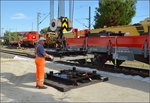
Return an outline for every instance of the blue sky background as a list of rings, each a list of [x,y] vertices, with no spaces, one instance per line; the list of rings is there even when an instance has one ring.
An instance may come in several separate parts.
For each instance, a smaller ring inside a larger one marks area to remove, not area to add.
[[[33,0],[35,1],[30,1],[16,0],[18,1],[12,0],[1,0],[1,34],[5,32],[6,30],[15,31],[24,31],[37,30],[37,12],[42,12],[40,20],[42,20],[50,11],[50,2],[49,0],[41,1],[43,0],[39,1]],[[98,0],[86,0],[75,0],[74,5],[74,20],[73,24],[74,28],[78,28],[79,30],[84,29],[86,29],[86,25],[88,28],[88,20],[87,20],[89,12],[88,11],[90,5],[91,7],[91,23],[94,24],[94,22],[95,8],[98,7]],[[148,0],[138,0],[136,7],[136,14],[134,18],[132,19],[132,23],[130,24],[137,23],[145,18],[149,17],[149,9],[150,9],[149,5],[150,1]],[[48,16],[40,25],[40,29],[45,28],[43,27],[48,27],[50,22],[50,16]],[[66,7],[65,5],[66,12],[65,10],[67,18],[69,16],[67,12],[69,12],[68,7],[68,1],[66,0]],[[55,19],[57,16],[57,0],[55,0]],[[92,27],[93,29],[93,26]]]

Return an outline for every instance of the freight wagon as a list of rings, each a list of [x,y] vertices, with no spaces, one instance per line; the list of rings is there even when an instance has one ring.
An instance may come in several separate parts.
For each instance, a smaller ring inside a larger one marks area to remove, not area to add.
[[[94,35],[89,33],[89,34],[84,37],[76,38],[66,38],[66,43],[68,51],[69,50],[74,50],[79,51],[86,50],[89,54],[93,54],[95,55],[93,59],[90,61],[93,63],[100,66],[103,66],[107,60],[111,60],[117,66],[122,65],[120,64],[126,60],[131,60],[129,61],[137,60],[145,63],[149,63],[150,42],[150,37],[149,35],[135,36],[104,36],[104,34],[99,34],[99,36],[94,36]]]

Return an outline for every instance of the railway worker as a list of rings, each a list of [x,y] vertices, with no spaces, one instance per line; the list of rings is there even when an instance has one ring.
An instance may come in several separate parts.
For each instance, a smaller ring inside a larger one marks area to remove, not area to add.
[[[44,71],[45,63],[45,58],[50,58],[52,60],[55,58],[51,55],[49,55],[44,51],[44,47],[43,46],[46,39],[44,37],[40,37],[38,42],[35,47],[35,53],[36,59],[35,57],[36,71],[36,88],[42,89],[46,89],[47,87],[44,86],[44,73],[45,75]]]
[[[66,49],[66,42],[63,31],[61,30],[60,30],[56,32],[57,36],[56,43],[56,48],[65,49]]]
[[[21,41],[18,41],[18,47],[16,48],[21,49]]]
[[[57,37],[56,40],[56,48],[59,48],[59,44],[60,44],[58,37],[59,39],[58,35],[59,37],[58,32],[57,30],[55,33]]]

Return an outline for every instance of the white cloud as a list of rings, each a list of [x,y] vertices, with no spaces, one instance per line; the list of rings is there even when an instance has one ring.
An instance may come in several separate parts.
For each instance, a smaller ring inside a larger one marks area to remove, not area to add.
[[[13,19],[27,19],[27,16],[25,14],[21,13],[16,13],[15,15],[10,18]]]

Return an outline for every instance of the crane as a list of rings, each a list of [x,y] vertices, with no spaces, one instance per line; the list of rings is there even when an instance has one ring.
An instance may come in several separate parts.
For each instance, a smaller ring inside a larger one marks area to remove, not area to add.
[[[65,41],[64,32],[70,31],[72,29],[73,25],[73,18],[74,4],[74,0],[69,0],[69,20],[68,18],[65,14],[65,0],[58,0],[58,17],[54,18],[54,0],[50,0],[50,30],[57,33],[58,35],[57,39],[57,43],[59,47],[60,48],[62,49],[66,49],[66,43]]]
[[[53,31],[59,31],[66,32],[71,30],[73,25],[73,18],[74,4],[74,0],[69,0],[69,10],[68,8],[69,12],[69,19],[65,14],[65,0],[58,0],[58,17],[54,18],[54,0],[50,0],[50,30]]]

